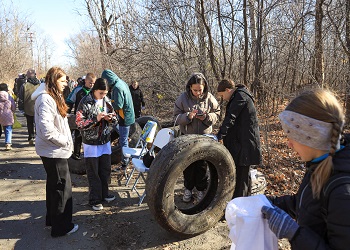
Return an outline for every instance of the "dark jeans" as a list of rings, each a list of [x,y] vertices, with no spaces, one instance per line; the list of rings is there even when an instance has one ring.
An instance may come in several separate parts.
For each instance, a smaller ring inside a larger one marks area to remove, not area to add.
[[[72,200],[72,192],[71,179],[69,171],[67,159],[51,158],[41,157],[45,170],[47,174],[46,191],[46,207],[47,211],[46,218],[46,226],[52,226],[51,231],[51,236],[55,237],[64,235],[68,233],[74,226],[72,222],[72,209],[73,205]]]
[[[26,119],[27,123],[28,137],[28,141],[32,140],[30,139],[35,139],[35,125],[34,116],[32,116],[25,114]]]
[[[234,193],[233,198],[249,196],[251,192],[251,187],[250,189],[251,183],[251,181],[249,175],[250,166],[236,166],[236,185]]]
[[[202,191],[206,189],[207,187],[207,176],[206,172],[207,168],[208,165],[206,161],[202,160],[193,163],[189,166],[183,171],[184,177],[184,184],[185,188],[191,190],[192,190],[195,186],[198,191]]]
[[[111,156],[107,154],[103,154],[102,156],[98,157],[88,157],[84,158],[87,172],[87,176],[89,185],[89,203],[92,205],[100,202],[104,200],[108,196],[109,192],[108,185],[111,173]]]
[[[80,156],[82,143],[82,137],[80,131],[77,129],[75,129],[74,132],[74,150],[73,148],[74,152],[73,153],[78,156]]]

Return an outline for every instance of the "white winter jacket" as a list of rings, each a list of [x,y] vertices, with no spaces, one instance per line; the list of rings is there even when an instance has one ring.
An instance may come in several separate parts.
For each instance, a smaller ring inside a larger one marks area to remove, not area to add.
[[[71,156],[73,148],[73,143],[70,130],[68,123],[67,117],[64,118],[59,114],[56,103],[52,97],[46,92],[46,88],[45,83],[42,83],[38,89],[33,93],[31,97],[35,102],[35,113],[36,135],[36,140],[35,144],[36,152],[39,156],[50,158],[60,158],[67,159]]]

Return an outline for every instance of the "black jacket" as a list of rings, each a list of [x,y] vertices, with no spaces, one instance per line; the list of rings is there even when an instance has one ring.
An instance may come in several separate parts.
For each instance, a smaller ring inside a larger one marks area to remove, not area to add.
[[[68,113],[70,113],[74,105],[74,114],[76,114],[77,110],[78,107],[80,102],[83,98],[84,97],[88,95],[90,91],[90,89],[84,86],[81,89],[76,92],[75,103],[67,102],[66,102],[69,108],[68,111]]]
[[[217,135],[218,139],[223,139],[225,147],[229,150],[237,166],[244,166],[257,165],[261,163],[261,159],[260,136],[257,116],[253,98],[247,89],[243,85],[239,85],[232,95],[226,106],[225,118]]]
[[[131,94],[133,102],[134,108],[135,109],[141,109],[141,106],[145,106],[145,104],[142,91],[141,90],[139,87],[139,86],[135,89],[134,89],[131,84],[129,87]]]
[[[91,145],[102,145],[107,143],[110,139],[110,123],[103,119],[97,122],[97,115],[100,111],[91,93],[83,98],[80,102],[77,109],[76,116],[76,122],[77,126],[81,133],[83,143]],[[107,108],[106,112],[111,113],[115,113],[109,98],[105,96],[104,103]],[[118,120],[113,120],[112,122],[116,123]]]
[[[288,195],[272,199],[274,204],[284,210],[294,218],[300,226],[296,234],[290,242],[293,249],[306,249],[310,250],[319,249],[349,249],[350,243],[350,184],[343,184],[335,188],[329,195],[328,205],[326,218],[323,217],[321,209],[323,204],[322,199],[313,199],[310,181],[311,174],[317,167],[319,163],[315,163],[307,162],[307,170],[298,191],[295,195]],[[344,149],[337,152],[333,160],[334,170],[333,175],[342,172],[350,173],[350,148],[348,143]]]

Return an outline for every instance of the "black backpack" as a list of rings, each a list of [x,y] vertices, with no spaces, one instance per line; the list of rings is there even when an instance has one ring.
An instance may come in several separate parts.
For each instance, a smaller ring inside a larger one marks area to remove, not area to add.
[[[321,209],[322,215],[325,221],[327,221],[328,209],[329,196],[332,191],[337,187],[344,184],[350,184],[350,173],[346,172],[342,172],[332,176],[328,181],[324,188],[323,189],[321,197],[322,202],[322,206]]]

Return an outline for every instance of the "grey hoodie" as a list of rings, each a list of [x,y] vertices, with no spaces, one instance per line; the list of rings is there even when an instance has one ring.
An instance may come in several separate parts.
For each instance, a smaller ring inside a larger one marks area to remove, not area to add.
[[[44,157],[51,158],[60,158],[67,159],[71,156],[73,149],[73,143],[69,126],[67,117],[63,118],[58,111],[56,103],[54,99],[47,93],[45,83],[41,83],[39,87],[36,90],[31,96],[32,100],[35,100],[35,107],[36,141],[35,146],[37,154]]]

